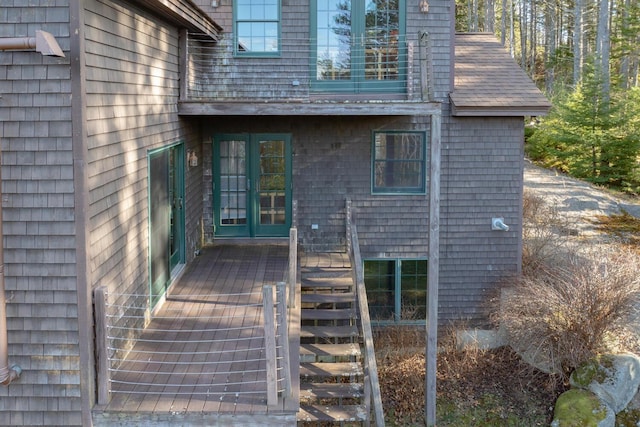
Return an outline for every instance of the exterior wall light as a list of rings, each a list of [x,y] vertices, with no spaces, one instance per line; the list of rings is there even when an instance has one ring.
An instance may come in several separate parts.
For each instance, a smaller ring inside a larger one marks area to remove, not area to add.
[[[429,12],[429,5],[428,0],[420,0],[419,7],[421,12],[425,14]]]

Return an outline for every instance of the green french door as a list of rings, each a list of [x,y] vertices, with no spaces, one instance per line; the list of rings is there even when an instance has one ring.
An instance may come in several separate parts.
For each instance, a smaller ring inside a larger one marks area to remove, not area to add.
[[[215,135],[214,140],[214,193],[215,235],[221,237],[283,237],[288,235],[291,224],[291,149],[290,134],[236,134],[234,135]]]
[[[154,306],[165,293],[171,281],[172,274],[180,264],[184,264],[185,258],[184,176],[185,160],[183,143],[158,150],[150,152],[148,156],[149,180],[149,219],[150,235],[149,256],[151,305]]]

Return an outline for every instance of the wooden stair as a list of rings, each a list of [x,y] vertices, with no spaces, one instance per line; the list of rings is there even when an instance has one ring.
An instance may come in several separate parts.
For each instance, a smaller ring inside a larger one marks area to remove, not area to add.
[[[365,422],[368,418],[363,403],[363,364],[359,331],[357,325],[357,307],[350,263],[346,254],[340,253],[314,254],[301,263],[301,295],[300,396],[301,406],[297,417],[300,425],[339,425]]]

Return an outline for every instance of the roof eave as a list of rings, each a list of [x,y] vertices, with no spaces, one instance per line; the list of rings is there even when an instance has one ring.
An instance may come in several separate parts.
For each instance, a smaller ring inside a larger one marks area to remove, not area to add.
[[[544,116],[548,114],[550,107],[546,106],[531,106],[503,107],[465,106],[457,106],[452,103],[452,116],[463,117],[517,117],[540,116]]]
[[[204,12],[190,0],[133,0],[138,4],[159,15],[179,24],[192,31],[206,35],[215,40],[219,40],[219,36],[222,31],[222,27],[215,22]]]

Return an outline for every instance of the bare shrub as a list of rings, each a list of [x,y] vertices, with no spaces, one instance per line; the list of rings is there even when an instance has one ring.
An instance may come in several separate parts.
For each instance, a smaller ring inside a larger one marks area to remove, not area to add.
[[[610,350],[615,346],[620,346],[620,341],[614,338],[627,336],[626,332],[637,320],[636,306],[640,300],[640,258],[632,252],[610,248],[608,252],[601,250],[588,256],[568,256],[566,265],[558,266],[541,265],[536,273],[525,276],[505,292],[497,317],[502,327],[506,328],[510,345],[537,367],[556,373],[567,374],[575,367],[597,354]]]
[[[522,266],[524,276],[534,274],[543,266],[548,265],[560,258],[568,251],[567,244],[570,233],[570,224],[567,218],[562,216],[554,207],[550,205],[541,197],[526,189],[523,196],[523,243]]]

